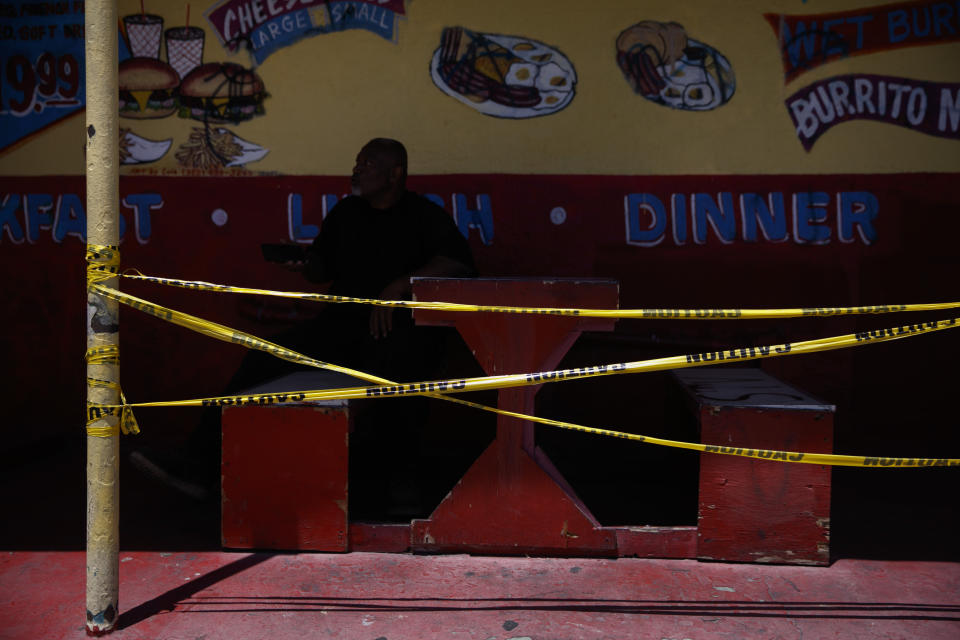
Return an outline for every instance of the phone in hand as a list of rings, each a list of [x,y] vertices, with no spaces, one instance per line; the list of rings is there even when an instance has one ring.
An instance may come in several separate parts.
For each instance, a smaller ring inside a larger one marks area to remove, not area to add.
[[[296,244],[274,243],[265,243],[261,245],[261,249],[264,259],[271,262],[282,263],[304,261],[306,260],[306,251],[304,247]]]

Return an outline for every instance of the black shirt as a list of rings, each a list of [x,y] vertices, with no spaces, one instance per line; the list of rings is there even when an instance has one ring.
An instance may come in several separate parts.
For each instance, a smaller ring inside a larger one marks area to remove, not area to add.
[[[396,279],[424,266],[436,256],[445,256],[461,263],[473,270],[474,264],[468,244],[448,213],[431,201],[407,190],[395,205],[385,210],[374,209],[364,198],[351,196],[340,201],[329,213],[323,222],[320,233],[309,249],[306,275],[310,280],[320,282],[331,281],[329,294],[355,297],[376,298],[387,285]]]

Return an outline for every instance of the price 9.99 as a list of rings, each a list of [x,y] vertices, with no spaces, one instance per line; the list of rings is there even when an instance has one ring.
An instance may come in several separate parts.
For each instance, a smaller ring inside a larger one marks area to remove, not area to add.
[[[46,51],[39,56],[34,64],[25,56],[21,54],[14,55],[0,61],[0,112],[6,111],[17,116],[25,115],[31,111],[42,112],[45,106],[63,106],[80,104],[77,96],[80,88],[80,69],[76,57],[69,53],[58,56]]]

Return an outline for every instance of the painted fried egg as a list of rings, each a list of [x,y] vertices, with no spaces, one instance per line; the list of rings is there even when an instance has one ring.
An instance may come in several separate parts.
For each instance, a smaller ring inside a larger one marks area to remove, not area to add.
[[[550,62],[540,67],[536,82],[536,86],[541,92],[560,91],[569,91],[572,85],[570,74],[556,63]]]

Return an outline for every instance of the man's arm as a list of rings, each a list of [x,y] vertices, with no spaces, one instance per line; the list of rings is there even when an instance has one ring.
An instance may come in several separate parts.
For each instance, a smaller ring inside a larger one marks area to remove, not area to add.
[[[304,253],[302,258],[294,260],[288,260],[276,263],[286,270],[302,274],[308,281],[316,283],[326,283],[332,279],[332,275],[328,274],[328,270],[320,254],[311,246]]]
[[[427,264],[409,273],[395,279],[382,290],[378,297],[382,300],[403,300],[408,299],[412,296],[411,277],[472,277],[476,275],[473,268],[444,255],[436,255]],[[370,331],[375,340],[385,337],[392,329],[392,320],[394,307],[376,306],[371,310],[370,319]]]
[[[432,202],[420,196],[413,196],[417,212],[416,216],[420,238],[426,255],[432,256],[421,266],[392,280],[379,294],[381,300],[398,300],[409,299],[412,293],[410,279],[414,277],[473,277],[477,275],[472,255],[468,244],[448,213]],[[370,315],[370,333],[376,339],[384,337],[392,330],[393,308],[375,306]]]
[[[419,277],[471,277],[475,275],[473,269],[454,259],[443,255],[436,255],[427,264],[409,273],[397,278],[384,289],[384,293],[389,292],[394,296],[389,298],[382,295],[380,299],[394,300],[407,299],[412,293],[410,278]]]

